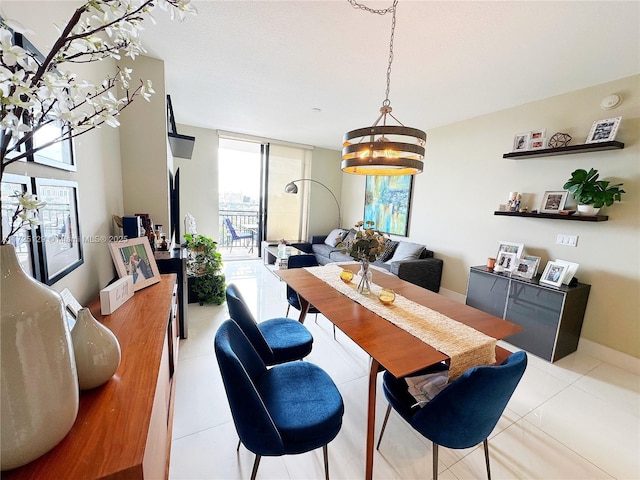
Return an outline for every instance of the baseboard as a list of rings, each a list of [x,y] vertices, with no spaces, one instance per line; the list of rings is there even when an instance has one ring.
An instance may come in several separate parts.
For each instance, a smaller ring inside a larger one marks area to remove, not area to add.
[[[441,287],[438,293],[446,297],[463,304],[466,302],[466,295],[461,294],[457,292],[446,289]]]
[[[640,359],[616,350],[586,339],[580,338],[578,346],[578,351],[596,358],[602,361],[618,367],[636,375],[640,375]]]

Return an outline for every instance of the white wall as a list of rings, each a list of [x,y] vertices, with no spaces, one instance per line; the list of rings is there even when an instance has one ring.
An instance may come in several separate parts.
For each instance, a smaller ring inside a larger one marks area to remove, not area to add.
[[[82,243],[84,264],[53,285],[58,292],[67,287],[82,304],[88,303],[116,274],[106,241],[100,240],[121,232],[116,229],[111,218],[113,214],[121,215],[123,211],[119,130],[105,126],[76,138],[74,144],[77,172],[70,172],[31,163],[20,162],[9,167],[6,171],[35,177],[64,179],[78,182],[80,234],[84,237],[93,237],[94,241]],[[79,3],[75,2],[28,2],[28,9],[23,1],[5,1],[1,2],[3,15],[20,22],[34,32],[27,34],[27,38],[42,52],[48,52],[57,35],[54,24],[64,25]],[[106,61],[74,66],[79,78],[89,80],[99,84],[108,73],[113,73],[116,65],[111,61]]]
[[[342,225],[338,225],[338,208],[330,194],[323,187],[309,182],[307,189],[310,188],[309,229],[309,235],[316,235],[326,234],[338,226],[348,228],[352,224],[342,221]],[[335,196],[338,202],[341,203],[342,174],[340,169],[341,155],[338,151],[319,148],[315,148],[312,152],[312,159],[310,177],[327,186]]]
[[[425,244],[445,261],[442,287],[464,295],[470,266],[484,264],[488,256],[495,256],[498,241],[505,240],[524,243],[526,252],[542,257],[542,269],[548,260],[559,258],[579,263],[578,280],[592,286],[581,337],[636,357],[640,357],[640,195],[640,76],[634,76],[428,131],[427,148],[424,172],[415,178],[408,239]],[[609,215],[609,221],[597,223],[493,216],[499,204],[505,202],[510,191],[524,192],[529,209],[538,209],[544,191],[559,190],[575,168],[597,168],[604,178],[623,183],[626,191],[622,201],[600,212]],[[511,151],[513,135],[546,127],[548,136],[559,131],[573,135],[572,144],[583,144],[593,121],[622,115],[622,122],[616,139],[626,143],[623,150],[518,160],[502,159],[503,153]],[[342,200],[345,222],[361,220],[364,194],[364,177],[344,174]],[[599,107],[601,99],[612,93],[622,93],[623,104],[610,112]],[[557,233],[580,236],[576,248],[555,244]]]
[[[176,128],[181,135],[187,135],[196,137],[193,154],[191,159],[174,158],[174,167],[180,169],[180,186],[181,196],[180,200],[181,216],[183,220],[187,212],[195,216],[198,233],[217,240],[219,236],[218,210],[219,206],[218,169],[218,136],[217,131],[178,124]],[[183,236],[185,232],[184,221],[180,228]]]
[[[163,225],[164,232],[170,232],[170,206],[168,170],[173,162],[167,139],[167,129],[164,74],[164,61],[139,55],[134,62],[128,56],[120,61],[121,67],[133,69],[132,83],[138,79],[151,80],[155,92],[150,103],[139,97],[118,116],[122,126],[119,128],[121,148],[122,178],[125,216],[140,213],[148,213],[155,224]]]

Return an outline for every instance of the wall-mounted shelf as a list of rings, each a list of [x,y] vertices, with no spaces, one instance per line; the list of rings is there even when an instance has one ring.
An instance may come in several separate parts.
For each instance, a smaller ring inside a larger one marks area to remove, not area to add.
[[[522,212],[500,211],[495,211],[493,215],[502,216],[525,217],[565,220],[574,221],[599,222],[608,221],[608,216],[604,215],[597,215],[593,216],[585,215],[576,215],[578,214],[570,215],[555,214],[543,213]]]
[[[535,150],[520,151],[505,153],[502,158],[540,157],[572,154],[619,149],[624,149],[624,143],[617,141],[610,141],[606,142],[574,145],[563,147],[550,148]]]

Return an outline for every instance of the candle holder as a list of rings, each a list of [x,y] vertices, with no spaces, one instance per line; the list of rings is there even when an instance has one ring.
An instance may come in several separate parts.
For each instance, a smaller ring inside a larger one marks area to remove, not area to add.
[[[378,296],[378,298],[381,303],[385,305],[390,305],[394,303],[395,299],[395,293],[392,289],[382,288]]]

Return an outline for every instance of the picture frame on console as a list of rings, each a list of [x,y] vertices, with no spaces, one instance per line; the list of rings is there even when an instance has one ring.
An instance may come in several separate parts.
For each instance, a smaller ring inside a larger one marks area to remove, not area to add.
[[[540,279],[541,284],[549,285],[555,287],[559,287],[562,285],[565,273],[567,269],[567,265],[552,261],[549,261],[546,266]]]
[[[543,196],[542,201],[540,208],[540,212],[545,213],[558,214],[562,210],[563,210],[567,199],[568,193],[567,191],[546,191]]]
[[[506,272],[513,272],[516,268],[518,263],[518,259],[517,254],[505,251],[500,251],[496,259],[495,265],[499,267]]]
[[[133,276],[133,286],[134,292],[154,284],[160,282],[160,274],[156,263],[155,258],[147,237],[139,237],[122,241],[109,243],[110,252],[118,274],[120,279],[128,275]]]
[[[518,259],[517,265],[513,272],[513,275],[526,279],[531,280],[536,276],[539,265],[541,258],[534,256],[524,255],[522,258]]]
[[[495,259],[497,259],[500,252],[506,252],[515,254],[518,259],[522,256],[524,248],[524,243],[519,243],[507,241],[498,241],[499,245],[497,254]]]
[[[578,263],[571,262],[566,260],[556,259],[555,262],[561,264],[568,266],[567,267],[563,279],[562,283],[568,285],[571,281],[577,272],[579,265]]]

